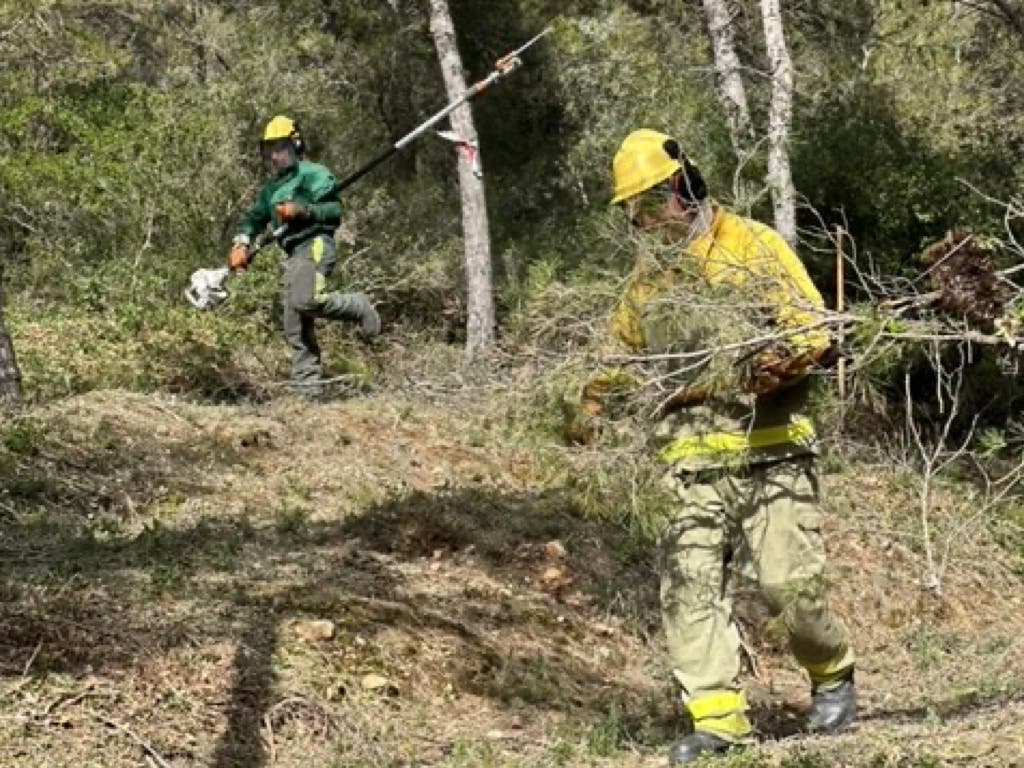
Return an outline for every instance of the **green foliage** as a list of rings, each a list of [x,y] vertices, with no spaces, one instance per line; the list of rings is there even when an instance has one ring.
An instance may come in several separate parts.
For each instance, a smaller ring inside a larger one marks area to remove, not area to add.
[[[959,650],[962,640],[954,634],[935,631],[926,631],[917,633],[912,644],[915,662],[920,669],[925,670],[936,666],[943,662],[945,658]]]
[[[166,390],[215,397],[253,395],[284,370],[272,253],[233,286],[232,302],[221,313],[199,316],[186,309],[181,294],[192,269],[222,262],[236,219],[261,180],[256,144],[262,122],[275,113],[298,117],[314,157],[341,175],[357,167],[446,101],[422,4],[259,0],[245,4],[49,2],[32,6],[33,23],[24,23],[25,3],[0,0],[0,42],[0,198],[0,260],[4,264],[11,324],[30,399],[38,400],[105,387]],[[509,341],[578,349],[610,306],[634,254],[623,242],[621,213],[609,210],[611,157],[626,132],[644,125],[675,133],[703,170],[716,197],[728,200],[736,182],[763,185],[765,147],[738,170],[717,93],[703,10],[678,0],[580,1],[496,0],[481,14],[477,3],[454,0],[451,5],[469,79],[489,72],[496,58],[552,23],[554,33],[526,56],[526,67],[474,105],[487,179],[501,324]],[[862,255],[890,276],[911,271],[911,256],[956,221],[983,235],[1003,235],[1001,213],[963,181],[996,198],[1012,194],[1022,178],[1017,157],[1024,134],[1024,87],[1004,74],[1020,68],[1022,51],[1016,31],[981,13],[830,0],[819,6],[785,9],[797,83],[791,162],[798,187],[826,224],[846,223]],[[427,136],[345,194],[342,265],[335,283],[373,292],[387,323],[459,343],[464,316],[461,232],[455,169],[450,146]],[[917,363],[912,347],[882,346],[858,375],[883,399]],[[760,16],[754,3],[736,5],[739,55],[754,72],[765,69]],[[1017,384],[990,359],[971,371],[977,396],[994,391],[1002,397]],[[763,130],[770,93],[766,79],[746,78],[754,122]],[[808,252],[809,266],[825,287],[831,260]],[[881,329],[868,323],[859,328],[855,348]],[[358,362],[340,361],[337,370],[362,373]],[[1005,412],[982,404],[993,426]],[[771,216],[765,199],[754,213]]]
[[[37,421],[29,417],[22,417],[6,422],[0,434],[0,443],[8,452],[21,456],[33,456],[37,454],[44,436]]]
[[[257,394],[266,384],[268,370],[250,356],[268,342],[264,330],[234,314],[197,314],[187,307],[165,305],[156,310],[138,305],[128,305],[118,310],[94,314],[68,308],[30,316],[21,309],[10,314],[7,321],[15,337],[25,340],[18,352],[24,384],[30,397],[37,400],[101,389],[161,390],[199,395],[218,399]],[[265,351],[265,355],[283,354],[275,348]]]
[[[589,752],[598,757],[609,757],[615,754],[624,736],[624,728],[618,707],[613,703],[604,719],[592,726],[587,735],[587,747]]]
[[[826,768],[832,763],[821,755],[810,753],[798,754],[784,758],[781,764],[781,768]]]

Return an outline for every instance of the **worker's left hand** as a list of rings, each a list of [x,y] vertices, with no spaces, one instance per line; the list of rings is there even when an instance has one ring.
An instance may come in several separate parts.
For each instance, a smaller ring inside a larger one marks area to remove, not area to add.
[[[310,214],[309,208],[303,203],[296,201],[288,201],[277,204],[274,209],[276,216],[283,222],[290,222],[309,218]]]
[[[794,383],[806,376],[817,360],[814,352],[795,352],[780,346],[773,346],[758,353],[751,361],[747,376],[748,380],[746,390],[756,395],[764,395]]]
[[[249,265],[250,259],[247,245],[240,242],[236,242],[229,253],[228,260],[228,268],[233,272],[240,272],[246,269]]]

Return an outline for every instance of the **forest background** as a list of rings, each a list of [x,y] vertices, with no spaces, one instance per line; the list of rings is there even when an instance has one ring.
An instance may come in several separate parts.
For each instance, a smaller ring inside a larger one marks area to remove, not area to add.
[[[4,3],[0,151],[0,236],[8,300],[7,321],[16,339],[29,399],[37,400],[103,387],[223,390],[224,367],[276,334],[275,259],[264,258],[226,313],[197,319],[179,299],[192,269],[221,263],[238,217],[261,180],[257,140],[267,116],[282,112],[299,118],[314,157],[342,175],[361,165],[446,102],[424,3],[304,2],[288,3]],[[1019,191],[1023,94],[1014,77],[1024,44],[1020,14],[1002,3],[823,2],[786,4],[784,21],[796,80],[789,150],[807,264],[826,297],[835,300],[834,246],[827,238],[839,224],[849,231],[848,251],[886,276],[918,276],[917,256],[954,225],[1006,242],[1006,207]],[[765,221],[772,221],[764,139],[739,168],[718,94],[704,9],[688,2],[451,3],[467,80],[490,71],[495,60],[555,20],[555,34],[529,53],[529,66],[474,106],[486,177],[500,331],[507,337],[525,318],[544,314],[552,283],[580,284],[627,271],[634,254],[611,231],[623,224],[610,210],[610,158],[627,131],[647,125],[676,135],[708,177],[715,197]],[[450,144],[427,137],[346,193],[342,282],[371,291],[389,325],[444,339],[459,333],[463,281],[457,184]],[[771,93],[757,4],[737,3],[733,24],[755,132],[765,135]],[[281,353],[267,362],[280,373]]]
[[[334,765],[655,765],[682,718],[659,641],[652,526],[662,505],[641,455],[623,434],[609,434],[597,449],[567,447],[561,434],[564,385],[588,365],[615,297],[637,254],[621,212],[611,208],[611,156],[629,130],[647,126],[675,135],[704,172],[716,200],[772,224],[768,133],[772,96],[760,2],[727,4],[753,128],[751,155],[739,163],[716,72],[706,4],[679,0],[592,1],[452,0],[449,4],[468,82],[488,73],[497,59],[551,24],[553,32],[524,57],[525,67],[472,105],[483,161],[493,258],[498,347],[479,367],[464,367],[466,303],[457,165],[451,144],[428,135],[345,192],[336,287],[370,292],[386,324],[381,342],[365,346],[344,329],[323,329],[327,373],[362,396],[308,407],[286,396],[275,251],[264,251],[216,312],[197,313],[183,299],[191,271],[224,263],[237,219],[263,180],[257,141],[266,119],[281,112],[299,120],[312,158],[345,176],[447,102],[425,1],[407,0],[0,2],[0,250],[4,323],[20,364],[25,408],[7,413],[0,429],[0,554],[6,562],[0,630],[3,765],[123,764],[304,765],[315,755]],[[799,252],[830,307],[836,307],[836,227],[845,231],[848,387],[837,397],[834,372],[823,375],[816,412],[829,450],[824,464],[834,596],[863,650],[865,727],[838,746],[798,741],[738,767],[1006,765],[1019,757],[1024,655],[1024,526],[1020,351],[988,327],[927,308],[932,276],[920,254],[958,226],[999,270],[1020,264],[1024,128],[1024,9],[1010,1],[817,0],[782,4],[795,82],[788,148],[798,202]],[[759,729],[773,733],[779,693],[805,688],[778,638],[753,631],[750,654]],[[1020,292],[1005,304],[1005,328],[1020,330]],[[332,623],[329,639],[305,632],[313,618]]]

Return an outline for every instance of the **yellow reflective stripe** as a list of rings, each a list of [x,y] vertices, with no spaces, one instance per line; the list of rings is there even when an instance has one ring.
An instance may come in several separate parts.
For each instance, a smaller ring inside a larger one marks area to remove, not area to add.
[[[813,683],[819,687],[828,687],[847,678],[852,670],[855,661],[854,656],[849,648],[844,647],[836,656],[826,662],[814,664],[803,663]]]
[[[314,278],[314,298],[319,301],[323,300],[323,298],[326,292],[326,277],[317,271]]]
[[[748,705],[744,693],[740,691],[725,691],[701,696],[686,702],[687,709],[695,723],[710,718],[720,718],[744,712],[748,709]]]
[[[322,261],[324,254],[324,245],[322,237],[316,237],[313,242],[311,252],[312,259],[314,264],[318,264]]]
[[[679,438],[668,445],[659,452],[659,457],[663,462],[670,463],[685,459],[714,455],[741,453],[748,450],[773,446],[788,443],[807,443],[816,436],[812,421],[805,417],[798,417],[788,424],[762,428],[745,432],[730,432],[708,433]]]
[[[744,713],[735,713],[724,717],[706,718],[695,722],[694,727],[696,731],[709,732],[728,741],[737,741],[751,734],[753,729],[750,721]]]

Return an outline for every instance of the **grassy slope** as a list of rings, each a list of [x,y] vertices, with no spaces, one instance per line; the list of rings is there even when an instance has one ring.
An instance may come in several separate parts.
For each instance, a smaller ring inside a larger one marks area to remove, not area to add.
[[[658,631],[656,584],[647,549],[621,527],[580,511],[572,477],[589,472],[586,454],[528,447],[502,427],[486,389],[461,393],[386,393],[317,407],[281,397],[259,407],[202,406],[119,392],[89,394],[35,411],[3,431],[0,559],[4,562],[0,611],[0,765],[9,768],[48,766],[524,766],[657,765],[681,722]],[[848,618],[860,653],[864,716],[854,732],[834,739],[775,739],[807,688],[771,631],[749,633],[756,664],[748,679],[767,744],[729,761],[732,766],[1003,766],[1024,763],[1024,594],[1018,569],[980,525],[959,530],[949,504],[936,511],[937,537],[955,533],[942,598],[921,591],[915,500],[896,473],[884,467],[857,466],[825,477],[830,509],[828,537],[838,607]],[[332,639],[309,639],[308,620],[333,621]]]

